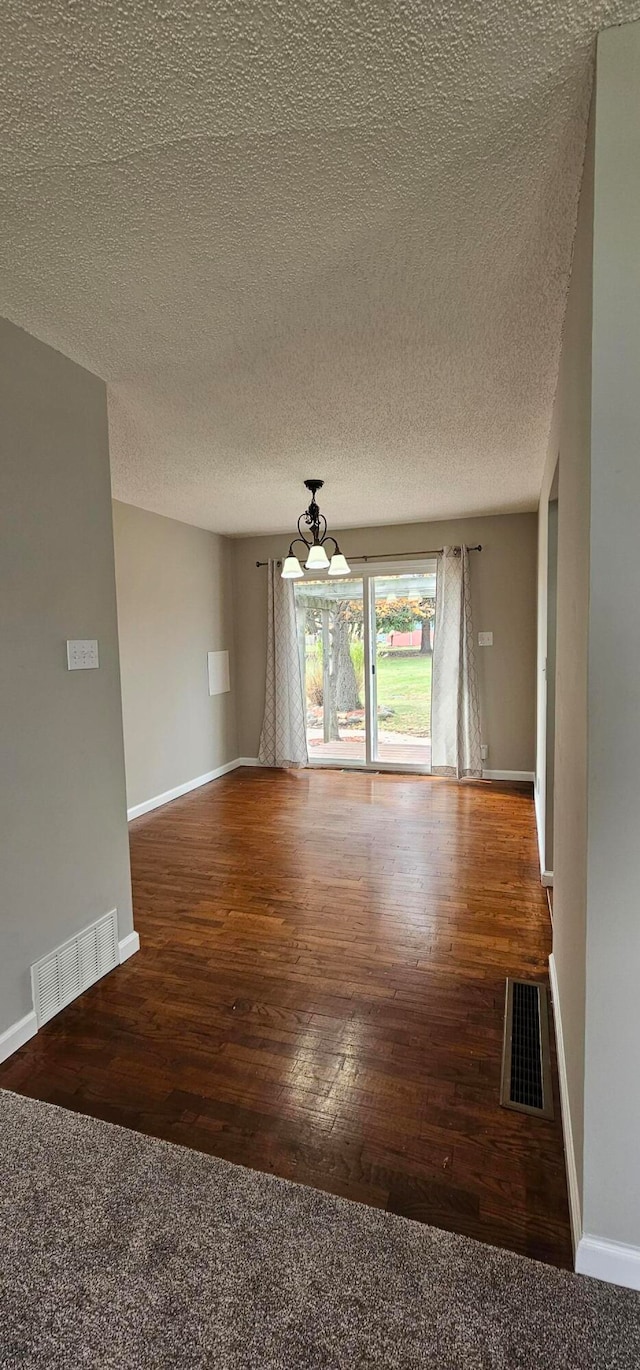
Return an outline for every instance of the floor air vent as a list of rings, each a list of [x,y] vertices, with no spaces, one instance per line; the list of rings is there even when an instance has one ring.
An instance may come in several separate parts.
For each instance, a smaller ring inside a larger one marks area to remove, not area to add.
[[[548,1004],[548,993],[545,983],[523,981],[507,978],[506,985],[503,1055],[500,1101],[504,1107],[549,1118],[553,1118],[553,1105],[550,1060]]]
[[[45,1023],[97,980],[118,964],[117,914],[115,909],[31,967],[34,1006],[39,1027]]]

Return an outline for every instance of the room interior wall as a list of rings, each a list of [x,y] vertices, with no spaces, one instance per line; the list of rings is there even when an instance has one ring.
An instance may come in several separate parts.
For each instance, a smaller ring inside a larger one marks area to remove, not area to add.
[[[29,968],[31,964],[102,915],[117,907],[119,939],[129,936],[133,928],[126,811],[105,384],[86,371],[5,320],[0,320],[0,505],[2,528],[0,539],[1,625],[0,682],[1,818],[0,905],[2,921],[2,954],[0,958],[0,1034],[32,1011]],[[68,671],[66,639],[98,639],[99,669]]]
[[[227,538],[114,500],[115,557],[122,686],[127,795],[129,811],[236,760],[237,752],[235,661],[233,655],[233,616],[231,544]],[[207,652],[230,651],[230,691],[210,696],[208,687]]]
[[[640,844],[638,840],[638,777],[640,773],[640,614],[637,567],[640,518],[640,384],[640,254],[638,244],[640,217],[640,22],[604,31],[598,42],[593,279],[593,368],[591,448],[591,556],[590,569],[588,855],[587,886],[587,999],[585,1077],[584,1223],[586,1236],[635,1248],[635,1287],[640,1289],[640,1187],[637,1180],[640,1137],[640,996]]]
[[[546,696],[548,525],[549,498],[557,463],[558,483],[555,719],[553,869],[553,951],[557,993],[556,1011],[563,1050],[561,1070],[566,1068],[565,1108],[575,1239],[579,1237],[581,1221],[584,1089],[587,808],[587,670],[589,598],[591,327],[593,216],[594,126],[593,113],[589,121],[570,284],[565,317],[558,382],[539,512],[538,601],[538,720],[536,798],[541,844],[544,853],[546,754]]]
[[[535,683],[537,515],[528,513],[456,520],[340,530],[340,547],[347,557],[428,550],[455,543],[482,544],[483,552],[472,555],[472,591],[475,634],[487,630],[494,632],[494,647],[476,649],[483,738],[489,748],[487,769],[533,772],[535,761]],[[256,569],[256,561],[286,555],[291,532],[233,540],[235,596],[241,609],[236,618],[236,650],[238,673],[238,722],[240,755],[257,756],[264,704],[267,582],[264,568]]]

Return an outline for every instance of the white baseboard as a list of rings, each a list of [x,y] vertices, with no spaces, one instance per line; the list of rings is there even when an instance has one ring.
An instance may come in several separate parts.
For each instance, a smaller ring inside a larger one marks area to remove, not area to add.
[[[235,764],[238,766],[243,766],[256,767],[262,764],[257,757],[239,757]]]
[[[640,1290],[640,1248],[618,1242],[586,1235],[581,1238],[576,1252],[575,1267],[578,1273],[589,1276],[634,1290]]]
[[[554,883],[554,873],[545,869],[545,852],[544,847],[545,843],[542,816],[540,812],[538,788],[534,780],[535,791],[534,802],[541,878],[541,883],[544,888],[552,888]]]
[[[555,1031],[564,1146],[573,1250],[575,1260],[582,1241],[582,1220],[580,1196],[573,1139],[564,1043],[556,964],[553,952],[549,958],[549,972]]]
[[[134,930],[126,937],[118,942],[119,959],[120,965],[140,950],[140,943],[139,934]]]
[[[242,765],[251,765],[256,764],[252,759],[237,758],[230,762],[139,804],[127,810],[127,817],[130,821],[170,802],[232,771]]]
[[[0,1062],[5,1060],[22,1046],[37,1033],[37,1021],[35,1011],[32,1010],[21,1019],[14,1023],[0,1035]]]
[[[489,780],[519,781],[534,782],[534,772],[530,771],[524,771],[492,770],[483,769],[483,778]]]

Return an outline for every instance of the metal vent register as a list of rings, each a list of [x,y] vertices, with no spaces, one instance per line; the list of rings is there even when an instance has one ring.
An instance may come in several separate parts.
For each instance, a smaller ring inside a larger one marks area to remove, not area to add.
[[[553,1104],[550,1059],[548,993],[545,983],[519,981],[507,977],[506,988],[503,1052],[500,1103],[505,1107],[549,1118],[553,1118]]]
[[[117,965],[119,960],[116,911],[113,910],[32,966],[31,971],[34,1007],[39,1028],[97,980]]]

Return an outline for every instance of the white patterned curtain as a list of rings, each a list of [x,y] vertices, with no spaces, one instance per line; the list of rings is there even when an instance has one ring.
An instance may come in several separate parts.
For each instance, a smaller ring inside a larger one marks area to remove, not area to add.
[[[480,724],[472,622],[468,548],[445,547],[438,562],[432,676],[432,774],[463,779],[482,776]]]
[[[303,676],[297,629],[296,610],[293,581],[282,579],[280,564],[269,560],[267,571],[268,581],[268,621],[265,708],[258,758],[261,764],[278,767],[308,765],[306,731],[306,714]]]

